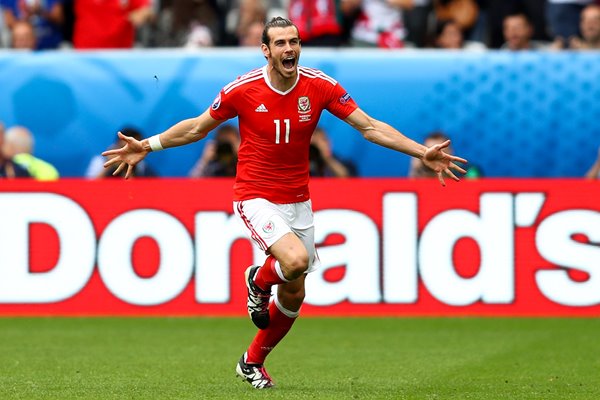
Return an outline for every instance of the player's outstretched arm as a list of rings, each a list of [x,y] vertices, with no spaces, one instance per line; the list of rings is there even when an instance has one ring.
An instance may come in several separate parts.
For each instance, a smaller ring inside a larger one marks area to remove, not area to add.
[[[426,166],[436,172],[437,177],[441,184],[445,186],[444,175],[448,176],[454,180],[458,181],[460,179],[454,174],[453,170],[464,174],[466,171],[454,162],[468,163],[465,159],[448,154],[443,151],[451,145],[449,140],[443,143],[429,147],[429,148],[410,139],[394,128],[387,124],[371,117],[359,108],[358,108],[348,116],[345,121],[360,132],[364,138],[374,143],[406,154],[421,159]]]
[[[201,140],[213,129],[217,127],[222,121],[216,120],[210,116],[209,110],[197,117],[180,121],[162,133],[146,139],[139,141],[134,138],[126,136],[119,132],[119,138],[125,142],[124,146],[118,149],[109,150],[102,153],[103,156],[111,158],[104,165],[105,169],[113,165],[119,165],[112,175],[117,175],[125,168],[127,168],[126,179],[132,176],[133,170],[136,165],[145,158],[149,152],[168,148],[181,146]]]

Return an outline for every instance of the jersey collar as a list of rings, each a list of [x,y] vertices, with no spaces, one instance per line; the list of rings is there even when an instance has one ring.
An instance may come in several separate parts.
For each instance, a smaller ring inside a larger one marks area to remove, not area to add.
[[[294,89],[298,82],[300,78],[300,73],[298,69],[297,73],[297,78],[293,85],[286,91],[284,92],[277,89],[272,86],[268,75],[267,69],[268,65],[265,65],[262,69],[263,77],[268,87],[275,92],[281,95],[285,95],[292,91]]]

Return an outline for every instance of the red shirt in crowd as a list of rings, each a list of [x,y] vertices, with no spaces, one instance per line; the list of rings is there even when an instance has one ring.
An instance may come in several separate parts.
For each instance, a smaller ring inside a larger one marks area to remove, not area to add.
[[[302,41],[309,41],[314,38],[326,35],[340,35],[342,31],[338,13],[339,12],[337,4],[338,0],[290,0],[288,8],[289,17],[297,27]]]
[[[98,49],[129,48],[133,47],[135,36],[135,28],[129,20],[129,14],[133,11],[143,7],[151,6],[151,0],[77,0],[74,2],[75,22],[73,36],[73,44],[76,49]]]

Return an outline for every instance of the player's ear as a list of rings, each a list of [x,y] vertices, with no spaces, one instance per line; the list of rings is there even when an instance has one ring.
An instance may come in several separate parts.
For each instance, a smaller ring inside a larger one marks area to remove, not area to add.
[[[261,45],[261,49],[263,53],[264,57],[268,59],[270,56],[270,52],[269,48],[266,44],[262,43]]]

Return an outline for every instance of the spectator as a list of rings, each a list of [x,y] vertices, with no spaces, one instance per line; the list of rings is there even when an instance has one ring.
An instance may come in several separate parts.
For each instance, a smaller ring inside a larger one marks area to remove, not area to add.
[[[149,21],[153,16],[152,0],[106,0],[102,1],[92,0],[75,0],[74,7],[75,19],[73,37],[73,44],[75,49],[104,49],[133,48],[136,30]]]
[[[104,164],[106,160],[103,156],[99,155],[93,157],[88,166],[86,173],[86,177],[90,179],[94,179],[113,178],[112,174],[116,168],[104,168]],[[149,178],[159,176],[145,161],[135,166],[133,174],[138,177],[145,177]],[[135,138],[138,140],[142,140],[143,138],[142,134],[136,129],[131,127],[124,127],[120,132],[126,136]],[[107,150],[123,147],[124,143],[121,139],[118,138],[113,144],[109,146]],[[117,176],[122,178],[122,174]]]
[[[63,0],[0,0],[5,22],[5,23],[14,36],[14,30],[16,23],[20,21],[29,22],[33,27],[35,31],[36,43],[36,50],[54,49],[59,48],[63,41],[62,30],[62,26],[64,22],[64,17]],[[18,28],[22,29],[22,25]]]
[[[19,50],[27,50],[32,51],[37,48],[37,41],[34,28],[30,22],[26,21],[16,21],[13,25],[11,36],[11,48]]]
[[[594,0],[547,0],[546,9],[546,18],[548,29],[552,38],[562,40],[567,40],[572,37],[578,36],[579,32],[580,14],[585,6],[594,3]]]
[[[505,42],[501,48],[507,50],[515,51],[528,50],[533,50],[539,48],[538,44],[534,43],[531,39],[533,32],[532,27],[528,18],[523,12],[506,16],[503,23],[503,31]]]
[[[412,0],[362,0],[361,7],[361,12],[356,21],[352,30],[351,36],[353,45],[360,47],[400,48],[404,47],[404,40],[406,35],[406,31],[403,24],[402,9],[412,6]]]
[[[412,178],[437,178],[436,174],[431,172],[423,163],[420,159],[411,159],[411,162],[408,176]],[[449,140],[449,137],[441,131],[434,131],[427,135],[423,144],[426,146],[431,146],[443,143]],[[474,179],[482,177],[483,173],[481,169],[475,165],[470,165],[466,169],[465,178],[470,178]],[[452,156],[453,152],[452,147],[448,147],[445,151]]]
[[[436,25],[435,47],[441,49],[462,49],[464,44],[464,36],[460,26],[454,20],[439,20]]]
[[[581,37],[572,37],[569,44],[571,49],[584,50],[600,49],[600,5],[593,4],[587,6],[581,13],[580,29]]]
[[[406,28],[406,41],[419,48],[425,47],[429,38],[430,17],[433,9],[432,4],[432,0],[412,0],[412,6],[403,9],[403,23]]]
[[[328,47],[337,47],[345,44],[343,16],[349,17],[356,10],[360,7],[361,0],[344,0],[340,1],[332,0],[323,0],[319,1],[309,0],[290,0],[288,7],[288,16],[298,27],[303,46]]]
[[[193,178],[206,177],[231,177],[235,176],[237,167],[237,156],[240,143],[240,138],[238,129],[233,125],[226,124],[220,127],[216,131],[214,139],[206,143],[202,154],[200,158],[188,175]]]
[[[472,33],[479,36],[474,39],[486,42],[488,48],[498,49],[504,44],[503,23],[506,16],[520,13],[524,13],[528,18],[532,27],[532,39],[537,41],[548,42],[549,40],[547,25],[545,14],[546,8],[546,0],[478,0],[480,11],[480,18],[477,25]]]
[[[259,22],[264,24],[268,15],[272,13],[279,15],[287,13],[281,6],[282,1],[286,2],[289,0],[227,0],[222,11],[223,40],[219,43],[226,46],[233,46],[240,45],[244,37],[252,24]]]
[[[192,22],[190,28],[184,47],[189,48],[198,48],[213,47],[214,44],[213,35],[208,27],[196,22]]]
[[[467,31],[475,25],[479,14],[479,7],[476,0],[434,0],[434,11],[437,20],[454,20],[463,32]]]
[[[484,50],[486,46],[479,42],[465,41],[463,32],[459,24],[452,20],[441,20],[436,23],[435,37],[433,41],[433,47],[440,49],[455,50],[459,49],[472,50]]]
[[[357,170],[355,165],[351,161],[341,159],[333,153],[331,143],[325,131],[322,127],[317,127],[314,132],[311,138],[311,142],[309,151],[310,169],[310,176],[323,177],[353,177],[357,176]]]
[[[10,127],[6,132],[2,151],[7,158],[11,159],[17,164],[26,169],[31,176],[38,180],[55,180],[59,178],[59,173],[53,165],[45,161],[33,156],[34,140],[32,133],[26,128],[22,126]]]
[[[261,0],[239,0],[238,17],[236,29],[236,37],[239,44],[241,38],[251,25],[256,22],[265,22],[267,15],[267,8],[265,3]]]
[[[255,48],[260,46],[262,42],[262,33],[264,29],[264,22],[255,21],[247,27],[246,31],[241,33],[240,38],[240,46],[247,47],[251,47]]]
[[[598,154],[597,158],[594,163],[591,167],[587,172],[585,176],[586,178],[591,179],[599,179],[600,177],[600,146],[598,150]]]
[[[13,162],[13,160],[8,157],[4,156],[3,151],[0,151],[0,179],[6,179],[19,178],[30,177],[30,174],[24,168],[17,164]],[[4,126],[0,121],[0,149],[4,148]]]
[[[167,0],[161,1],[159,14],[153,24],[155,32],[152,45],[160,47],[209,47],[220,43],[223,38],[223,25],[220,11],[215,0]]]

